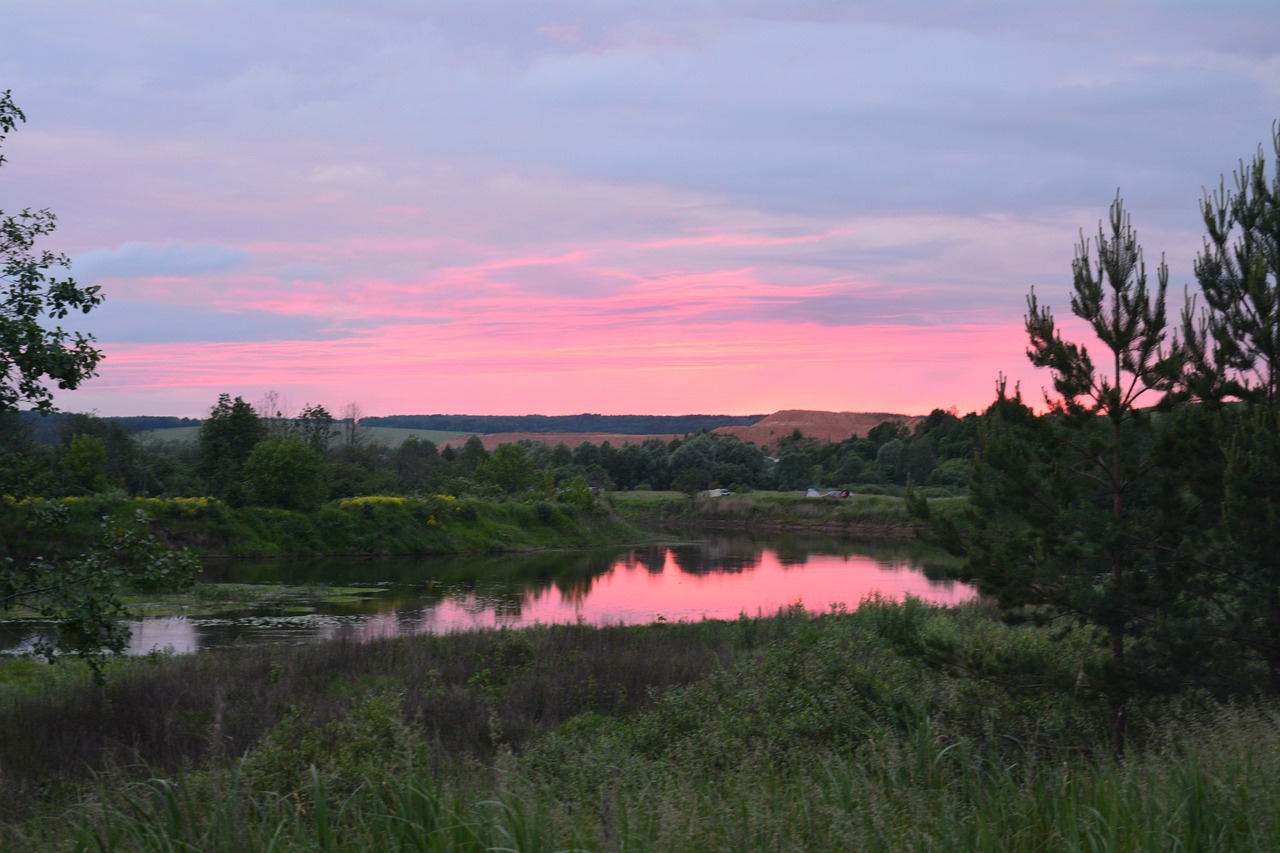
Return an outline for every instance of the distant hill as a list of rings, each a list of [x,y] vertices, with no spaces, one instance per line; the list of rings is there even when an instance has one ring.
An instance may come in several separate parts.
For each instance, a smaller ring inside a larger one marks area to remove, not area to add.
[[[841,442],[855,435],[864,438],[871,429],[887,421],[898,421],[912,428],[923,417],[888,413],[830,412],[799,410],[786,410],[772,414],[749,426],[727,426],[714,429],[715,433],[732,435],[760,446],[772,445],[779,438],[790,436],[797,430],[805,437],[827,442]]]
[[[518,416],[431,415],[402,415],[362,418],[361,424],[368,427],[403,428],[483,435],[495,433],[553,433],[558,434],[581,433],[627,435],[683,435],[727,426],[748,425],[758,422],[764,415],[735,416],[694,414],[677,416],[584,414],[559,416],[530,415]]]

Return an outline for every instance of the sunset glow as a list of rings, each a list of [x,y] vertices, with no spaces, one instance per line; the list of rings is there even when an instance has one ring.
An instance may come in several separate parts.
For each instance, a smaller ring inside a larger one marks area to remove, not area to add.
[[[413,11],[392,3],[76,3],[10,5],[2,80],[29,119],[4,142],[3,210],[51,207],[61,224],[47,247],[71,255],[77,281],[102,285],[108,303],[76,323],[96,335],[106,356],[98,377],[57,402],[67,411],[202,416],[223,391],[254,400],[273,390],[292,405],[357,403],[366,414],[769,413],[783,408],[924,413],[934,408],[983,409],[1002,373],[1036,399],[1046,381],[1027,365],[1021,320],[1028,289],[1067,314],[1072,253],[1121,187],[1150,259],[1167,254],[1179,298],[1200,241],[1198,194],[1264,140],[1280,110],[1280,17],[1247,2],[1204,5],[1139,2],[1080,10],[1027,4],[961,6],[940,14],[934,2],[761,4],[428,3]]]

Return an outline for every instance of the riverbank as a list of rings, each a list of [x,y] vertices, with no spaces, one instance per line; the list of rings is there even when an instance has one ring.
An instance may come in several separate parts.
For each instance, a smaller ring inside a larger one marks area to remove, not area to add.
[[[646,537],[601,504],[585,507],[557,501],[498,501],[437,495],[424,497],[375,496],[350,498],[328,504],[313,513],[256,507],[233,507],[212,498],[116,498],[106,497],[29,500],[12,503],[10,512],[0,513],[0,537],[12,557],[68,556],[87,548],[100,536],[102,520],[137,526],[140,513],[144,513],[148,530],[167,546],[189,548],[202,557],[417,555],[469,553],[595,546],[639,541]]]
[[[113,663],[105,688],[70,676],[16,689],[0,683],[0,846],[16,851],[59,849],[366,849],[479,850],[936,849],[1269,849],[1280,832],[1280,726],[1270,704],[1218,706],[1206,699],[1134,703],[1130,758],[1119,765],[1108,756],[1106,703],[1081,692],[1079,680],[1106,656],[1086,631],[1062,637],[1057,629],[1007,625],[979,606],[952,609],[870,602],[857,610],[812,617],[793,609],[770,618],[596,629],[580,626],[251,649]]]
[[[854,494],[844,498],[808,498],[797,492],[766,492],[760,491],[713,497],[702,495],[691,497],[678,492],[619,492],[612,496],[614,506],[620,516],[636,526],[665,529],[738,530],[763,533],[808,532],[829,536],[866,540],[911,540],[918,533],[908,513],[904,499],[901,495]],[[930,510],[939,514],[958,512],[967,502],[966,497],[934,496],[930,498]]]

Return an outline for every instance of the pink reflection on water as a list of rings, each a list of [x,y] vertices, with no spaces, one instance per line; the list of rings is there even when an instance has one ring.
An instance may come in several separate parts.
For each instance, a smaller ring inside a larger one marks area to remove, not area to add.
[[[966,602],[977,596],[973,588],[960,582],[930,580],[911,561],[855,555],[806,555],[801,562],[786,560],[770,549],[725,553],[678,547],[635,550],[603,573],[553,584],[541,583],[494,594],[462,590],[431,604],[385,601],[377,611],[345,615],[258,616],[250,619],[188,618],[147,619],[132,624],[131,654],[144,654],[156,648],[185,653],[233,642],[298,643],[331,638],[343,633],[358,639],[580,622],[594,625],[645,624],[657,621],[692,621],[772,614],[798,603],[813,613],[825,612],[838,603],[852,609],[872,595],[898,602],[909,596],[946,607]]]
[[[387,637],[405,634],[583,622],[591,625],[645,624],[657,621],[691,621],[774,614],[780,609],[799,603],[812,613],[826,612],[839,603],[852,609],[872,595],[899,602],[909,596],[934,604],[950,606],[973,600],[975,589],[960,582],[930,580],[904,560],[886,561],[863,556],[810,555],[802,565],[787,566],[771,551],[759,552],[750,565],[735,571],[715,570],[694,574],[679,567],[674,552],[668,549],[660,571],[633,558],[621,560],[608,573],[562,588],[547,586],[526,589],[518,603],[489,601],[473,593],[453,597],[418,612],[415,626],[406,624],[405,614],[383,613],[352,627],[360,638]]]

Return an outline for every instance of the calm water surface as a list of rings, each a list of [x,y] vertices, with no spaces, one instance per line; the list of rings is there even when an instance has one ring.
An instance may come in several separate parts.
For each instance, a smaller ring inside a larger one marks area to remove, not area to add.
[[[363,638],[559,623],[630,624],[767,614],[798,604],[815,613],[841,604],[852,609],[871,595],[897,600],[910,596],[947,606],[973,599],[975,591],[963,583],[937,579],[948,557],[912,544],[881,545],[797,539],[767,541],[727,537],[691,543],[598,551],[432,558],[360,560],[220,561],[206,567],[206,580],[214,583],[271,584],[278,594],[267,604],[228,604],[225,613],[149,618],[132,623],[131,654],[169,649],[180,654],[234,644],[312,642],[347,633]],[[47,629],[28,620],[0,625],[0,651],[19,653]],[[326,599],[315,590],[334,586],[351,589],[352,595]]]

